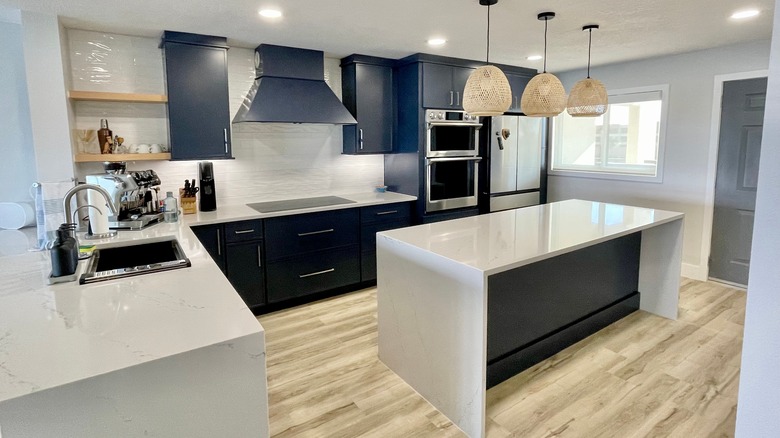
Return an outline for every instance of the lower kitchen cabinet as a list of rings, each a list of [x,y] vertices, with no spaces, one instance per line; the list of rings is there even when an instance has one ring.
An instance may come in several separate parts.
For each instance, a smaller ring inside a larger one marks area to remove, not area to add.
[[[216,224],[214,225],[204,225],[192,227],[192,230],[198,239],[207,251],[219,268],[224,272],[226,271],[226,267],[224,251],[224,229],[222,224]]]
[[[356,244],[342,249],[320,251],[284,260],[270,262],[267,267],[268,273],[268,303],[275,303],[353,284],[360,283],[360,269],[359,248]]]
[[[376,206],[362,207],[360,213],[361,227],[360,231],[361,237],[361,281],[365,282],[376,280],[376,233],[383,231],[410,226],[411,224],[411,203],[397,203]]]
[[[231,243],[226,245],[227,275],[228,279],[249,308],[266,304],[265,287],[265,277],[263,263],[263,244],[261,240],[238,243]]]

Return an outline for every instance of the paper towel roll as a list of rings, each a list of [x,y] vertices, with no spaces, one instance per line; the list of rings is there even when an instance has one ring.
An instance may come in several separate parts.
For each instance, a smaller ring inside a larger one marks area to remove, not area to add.
[[[109,232],[108,216],[109,212],[105,198],[99,193],[93,190],[87,190],[87,201],[89,205],[94,206],[88,208],[90,226],[93,234],[105,234]]]
[[[31,204],[27,202],[0,202],[0,228],[14,230],[30,226],[35,224],[35,212]]]

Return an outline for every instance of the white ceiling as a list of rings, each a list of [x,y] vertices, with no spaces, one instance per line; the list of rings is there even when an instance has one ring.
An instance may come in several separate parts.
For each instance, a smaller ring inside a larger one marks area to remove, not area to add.
[[[0,6],[61,15],[66,27],[125,34],[160,37],[162,29],[225,36],[233,47],[252,47],[264,43],[323,50],[331,56],[340,57],[354,53],[399,58],[418,52],[480,60],[485,58],[486,7],[480,5],[477,0],[224,0],[0,0]],[[491,61],[541,69],[542,61],[527,61],[525,56],[542,53],[544,24],[536,18],[537,13],[550,10],[558,16],[549,22],[548,71],[557,72],[585,66],[587,59],[587,34],[581,31],[581,25],[595,23],[602,27],[593,34],[593,66],[770,38],[774,0],[501,0],[491,10]],[[750,7],[762,10],[760,17],[739,22],[728,18],[733,11]],[[256,12],[262,7],[277,7],[284,11],[283,19],[263,19]],[[444,46],[434,49],[424,42],[431,36],[444,36],[449,42]]]

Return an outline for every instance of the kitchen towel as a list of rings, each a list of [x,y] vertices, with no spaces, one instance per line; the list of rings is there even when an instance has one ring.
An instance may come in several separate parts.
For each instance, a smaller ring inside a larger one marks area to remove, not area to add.
[[[72,180],[67,181],[51,182],[38,182],[33,184],[35,195],[38,243],[38,249],[46,249],[47,244],[56,240],[56,231],[62,223],[70,222],[73,219],[65,218],[63,206],[63,200],[68,191],[75,186]]]

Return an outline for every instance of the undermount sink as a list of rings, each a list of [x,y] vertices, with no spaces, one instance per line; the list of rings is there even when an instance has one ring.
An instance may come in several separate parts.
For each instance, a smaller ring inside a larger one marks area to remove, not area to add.
[[[152,273],[157,272],[190,267],[191,263],[184,253],[178,241],[174,240],[148,242],[100,249],[96,249],[88,262],[87,269],[80,279],[80,284],[84,284]]]

